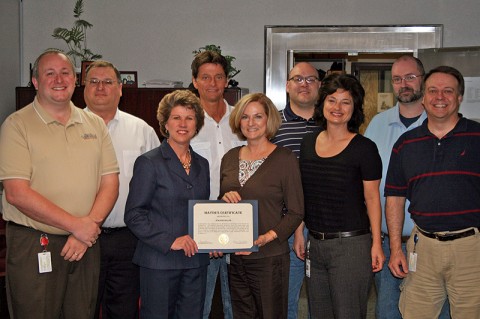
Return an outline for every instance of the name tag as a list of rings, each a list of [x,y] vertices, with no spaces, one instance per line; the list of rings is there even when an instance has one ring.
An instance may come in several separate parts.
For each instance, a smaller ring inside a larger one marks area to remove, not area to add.
[[[417,257],[417,253],[413,252],[412,251],[409,255],[408,267],[409,271],[414,272],[416,271]]]
[[[38,253],[38,261],[39,273],[43,273],[52,272],[51,253],[48,251],[43,251],[45,252]]]

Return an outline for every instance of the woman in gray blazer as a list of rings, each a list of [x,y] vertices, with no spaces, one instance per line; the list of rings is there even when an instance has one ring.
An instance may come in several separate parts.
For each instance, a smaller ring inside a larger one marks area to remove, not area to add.
[[[198,254],[197,244],[188,234],[188,199],[209,199],[209,166],[207,160],[194,152],[190,145],[190,140],[198,133],[204,122],[204,112],[197,97],[188,90],[177,90],[165,96],[160,103],[157,114],[161,133],[165,138],[159,147],[140,156],[135,162],[133,176],[130,183],[130,190],[126,205],[125,220],[126,224],[139,239],[133,260],[140,268],[140,284],[141,306],[140,313],[142,319],[165,318],[201,318],[205,296],[207,267],[209,260],[208,254]]]

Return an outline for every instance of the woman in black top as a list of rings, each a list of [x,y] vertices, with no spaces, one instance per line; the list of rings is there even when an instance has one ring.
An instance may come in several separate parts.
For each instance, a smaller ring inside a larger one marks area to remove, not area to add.
[[[342,75],[334,74],[325,79],[320,90],[320,102],[315,112],[315,117],[324,130],[309,134],[304,139],[301,147],[300,162],[305,201],[305,222],[309,232],[309,241],[307,245],[307,280],[311,318],[353,319],[366,317],[368,294],[373,278],[373,273],[382,269],[385,258],[381,246],[381,210],[379,192],[379,185],[382,173],[381,160],[376,145],[368,139],[357,133],[364,118],[363,109],[364,90],[356,78],[350,75]]]

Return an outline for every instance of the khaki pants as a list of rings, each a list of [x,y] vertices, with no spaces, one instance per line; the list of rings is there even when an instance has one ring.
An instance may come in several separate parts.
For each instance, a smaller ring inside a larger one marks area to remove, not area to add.
[[[417,256],[416,272],[409,272],[401,287],[402,292],[399,303],[399,307],[404,319],[428,319],[437,318],[448,295],[451,308],[451,315],[453,319],[480,318],[480,236],[478,232],[472,236],[444,242],[423,236],[415,226],[407,245],[407,260],[414,247],[414,235],[419,236],[415,249]]]

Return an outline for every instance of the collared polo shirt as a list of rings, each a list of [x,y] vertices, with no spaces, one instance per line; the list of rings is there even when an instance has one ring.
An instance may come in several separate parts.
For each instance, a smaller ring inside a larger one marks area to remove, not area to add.
[[[428,119],[421,126],[402,135],[394,146],[389,165],[385,188],[385,196],[403,196],[411,201],[408,209],[415,223],[421,228],[430,232],[451,231],[480,226],[480,124],[462,117],[451,131],[440,139],[431,133],[428,128]]]
[[[89,214],[96,197],[99,188],[102,175],[118,173],[118,167],[114,150],[108,131],[102,119],[94,114],[87,113],[70,103],[71,113],[69,121],[64,125],[50,116],[35,98],[34,102],[9,116],[2,125],[0,136],[0,180],[13,179],[21,179],[28,180],[32,189],[74,216],[82,217]],[[13,222],[52,234],[69,234],[63,230],[38,222],[26,216],[15,207],[7,202],[4,194],[2,199],[4,208],[3,216],[5,220]]]
[[[319,129],[319,127],[315,122],[313,118],[305,119],[295,114],[291,108],[290,103],[287,103],[286,107],[282,110],[280,110],[280,115],[282,119],[282,123],[274,138],[272,138],[271,142],[278,145],[289,148],[298,158],[300,154],[300,146],[302,142],[303,138],[306,134],[314,131]]]

